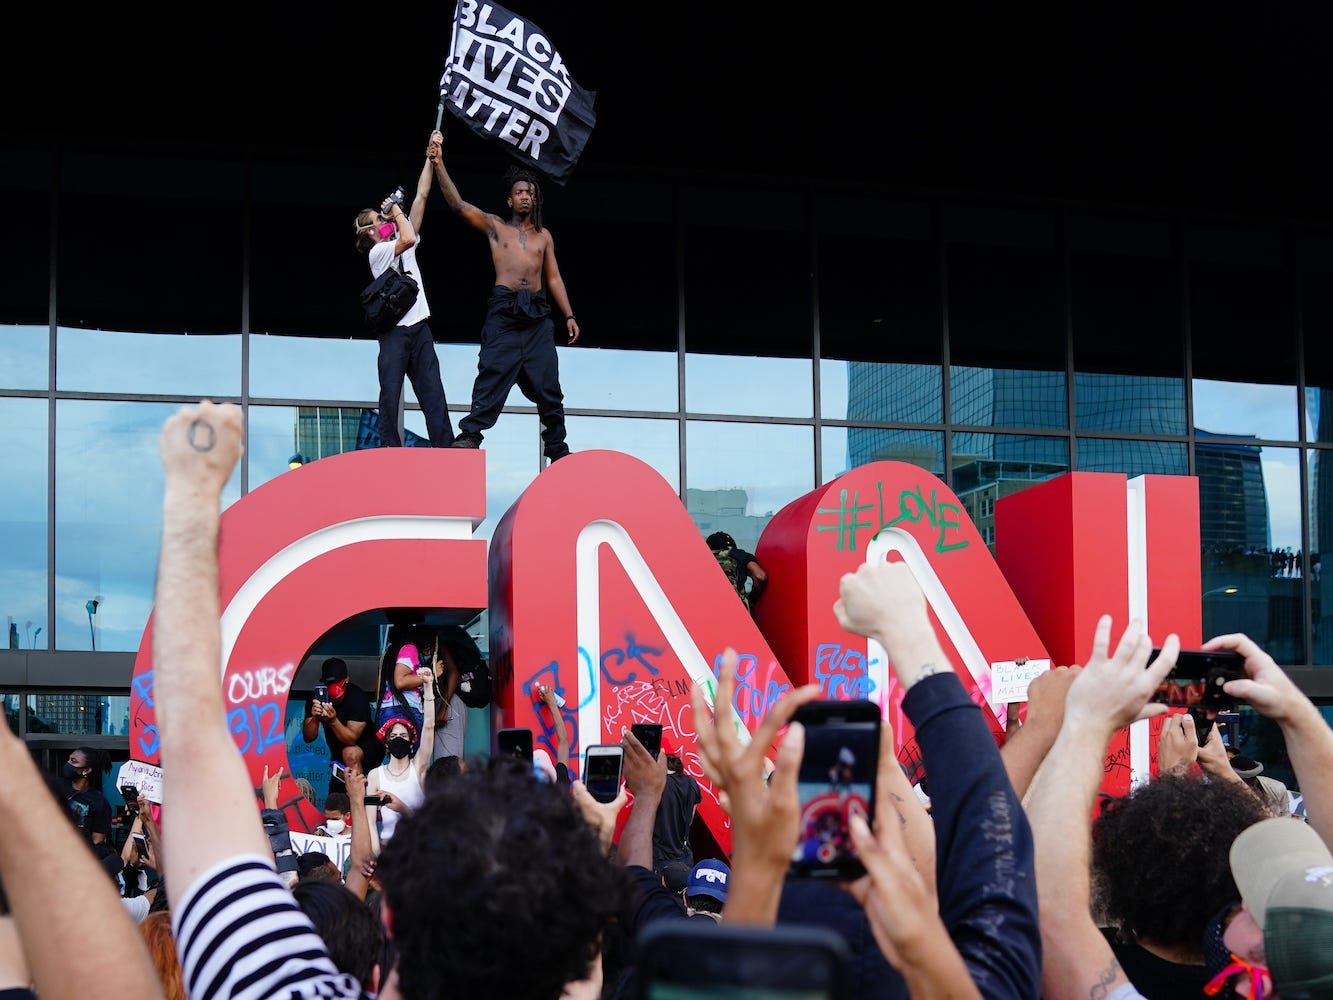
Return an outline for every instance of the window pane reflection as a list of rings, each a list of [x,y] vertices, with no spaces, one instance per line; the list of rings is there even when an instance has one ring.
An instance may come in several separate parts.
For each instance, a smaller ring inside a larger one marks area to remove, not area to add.
[[[362,400],[374,405],[378,398],[377,341],[369,339],[346,340],[253,334],[249,338],[249,390],[252,397],[288,399]]]
[[[27,693],[27,732],[81,735],[129,736],[129,697],[100,694],[46,693]],[[114,784],[116,770],[113,761],[113,769],[105,784]]]
[[[56,451],[56,649],[136,650],[151,608],[157,557],[160,545],[162,477],[159,441],[163,424],[178,408],[177,404],[65,400],[57,404]],[[227,505],[239,497],[239,467],[223,491],[223,505]],[[93,600],[98,602],[95,612],[87,609]]]
[[[57,329],[57,388],[66,391],[115,392],[182,395],[195,398],[240,397],[240,335],[195,336],[180,334],[116,332],[61,327]]]
[[[1074,379],[1076,421],[1078,429],[1140,433],[1185,435],[1185,394],[1183,378],[1076,373]]]
[[[1066,439],[1011,435],[998,435],[968,432],[954,434],[952,440],[953,454],[952,486],[988,547],[994,550],[995,538],[994,508],[997,500],[1069,471],[1069,460]]]
[[[942,373],[939,365],[821,360],[819,366],[822,416],[829,419],[899,422],[939,423],[942,419]]]
[[[1196,444],[1196,466],[1199,479],[1201,544],[1203,548],[1203,635],[1244,631],[1280,663],[1304,663],[1302,584],[1307,569],[1301,541],[1299,453],[1294,449],[1200,442]]]
[[[821,434],[822,456],[821,482],[826,483],[849,470],[874,461],[900,461],[919,466],[937,476],[943,476],[943,433],[931,431],[910,431],[867,428],[824,427]]]
[[[483,448],[486,454],[486,518],[474,532],[474,537],[490,539],[499,521],[541,470],[542,448],[539,423],[536,415],[507,413],[501,415],[495,426],[486,433]]]
[[[1189,475],[1187,450],[1185,443],[1148,441],[1079,438],[1077,442],[1077,469],[1081,471],[1122,473],[1131,478],[1147,474]]]
[[[955,366],[950,368],[951,420],[957,424],[1004,427],[1062,428],[1067,424],[1065,372],[982,368]]]
[[[1081,430],[1185,434],[1184,347],[1179,266],[1173,256],[1173,242],[1170,224],[1154,220],[1075,215],[1068,220],[1071,253],[1071,300],[1075,370],[1074,398],[1076,426]]]
[[[813,372],[810,358],[797,359],[686,354],[686,401],[689,412],[752,416],[812,417],[813,412]]]
[[[6,389],[29,389],[46,390],[49,380],[49,328],[45,326],[6,326],[0,335],[0,380]]]
[[[1304,273],[1301,280],[1303,340],[1307,388],[1304,403],[1304,416],[1309,441],[1333,442],[1333,397],[1328,392],[1333,389],[1333,240],[1325,238],[1309,238],[1303,249]]]
[[[298,455],[307,462],[356,449],[363,416],[368,410],[358,407],[308,406],[295,407],[252,406],[248,409],[248,439],[245,458],[249,465],[248,489],[252,489],[290,470],[290,459]],[[377,428],[378,418],[368,417]]]
[[[687,507],[704,536],[719,529],[731,534],[741,548],[752,551],[765,525],[780,508],[814,489],[813,438],[810,427],[695,421],[687,423]]]
[[[592,408],[614,410],[640,410],[676,412],[679,407],[676,353],[584,348],[558,348],[561,380],[566,408]]]
[[[1296,440],[1298,435],[1298,402],[1296,386],[1266,385],[1194,379],[1194,423],[1197,431],[1221,435],[1253,437],[1272,440]]]
[[[577,451],[603,449],[621,452],[639,459],[655,469],[670,485],[674,491],[679,492],[679,423],[675,420],[572,416],[567,419],[570,441],[577,441]]]
[[[47,470],[47,400],[41,399],[0,398],[0,424],[6,431],[0,438],[0,469],[4,469],[4,487],[0,492],[0,575],[0,613],[12,620],[7,640],[0,641],[0,647],[47,648],[48,571],[47,548]]]

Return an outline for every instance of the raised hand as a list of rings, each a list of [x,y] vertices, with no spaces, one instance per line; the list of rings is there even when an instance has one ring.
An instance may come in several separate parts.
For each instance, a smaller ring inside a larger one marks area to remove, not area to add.
[[[220,494],[243,454],[241,409],[232,403],[216,404],[204,399],[197,407],[184,406],[166,421],[159,440],[168,495],[174,490]]]

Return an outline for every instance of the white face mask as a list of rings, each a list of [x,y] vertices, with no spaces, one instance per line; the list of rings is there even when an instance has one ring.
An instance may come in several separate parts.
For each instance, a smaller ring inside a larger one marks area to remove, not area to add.
[[[340,835],[346,829],[346,822],[341,819],[326,819],[324,827],[329,834],[334,835]]]

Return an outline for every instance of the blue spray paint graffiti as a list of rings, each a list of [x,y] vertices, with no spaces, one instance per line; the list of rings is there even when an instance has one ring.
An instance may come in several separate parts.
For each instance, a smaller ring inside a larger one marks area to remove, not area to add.
[[[819,685],[824,698],[845,700],[870,698],[876,686],[868,673],[870,664],[865,655],[858,650],[844,647],[837,643],[822,643],[815,648],[815,680]]]

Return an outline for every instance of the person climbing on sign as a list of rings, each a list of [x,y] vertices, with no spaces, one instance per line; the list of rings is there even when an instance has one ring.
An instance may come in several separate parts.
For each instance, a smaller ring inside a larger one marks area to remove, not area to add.
[[[768,582],[768,576],[753,554],[738,548],[733,537],[726,532],[718,531],[708,536],[706,542],[747,609],[753,613],[753,604],[762,594]]]

